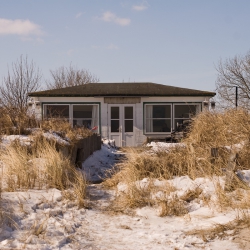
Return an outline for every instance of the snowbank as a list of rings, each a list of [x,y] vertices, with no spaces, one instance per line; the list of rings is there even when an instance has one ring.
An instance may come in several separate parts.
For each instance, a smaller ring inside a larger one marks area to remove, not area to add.
[[[152,143],[148,143],[146,146],[151,148],[151,150],[155,152],[162,151],[168,151],[170,149],[177,147],[185,147],[185,144],[183,143],[172,143],[156,142],[150,142]]]
[[[103,140],[103,144],[102,145],[101,150],[95,151],[92,155],[87,158],[82,165],[82,169],[86,177],[86,178],[89,182],[96,183],[100,182],[106,177],[107,177],[108,173],[123,154],[122,152],[118,151],[116,147],[115,146],[114,141],[107,140]]]

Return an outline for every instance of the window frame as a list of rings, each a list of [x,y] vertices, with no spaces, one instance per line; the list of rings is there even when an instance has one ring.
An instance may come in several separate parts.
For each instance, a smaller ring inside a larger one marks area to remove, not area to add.
[[[143,121],[144,128],[143,129],[145,135],[157,135],[155,134],[163,135],[167,135],[171,133],[172,131],[172,118],[173,114],[172,103],[160,102],[158,103],[143,103],[144,113],[143,111],[144,116]],[[147,123],[147,106],[170,106],[170,118],[150,118],[148,119],[157,120],[161,120],[165,119],[166,120],[170,120],[170,126],[171,124],[170,132],[148,132],[146,131]]]
[[[96,123],[98,126],[97,132],[98,130],[99,132],[99,105],[97,104],[87,103],[83,104],[79,103],[76,104],[75,103],[71,104],[72,106],[72,127],[73,125],[74,120],[83,120],[84,122],[84,120],[88,121],[86,120],[91,120],[92,122],[93,118],[94,117],[90,118],[76,118],[74,119],[74,106],[97,106],[97,119]]]
[[[42,119],[46,119],[46,113],[45,115],[46,110],[45,106],[48,105],[68,105],[69,107],[69,118],[68,120],[72,127],[73,127],[73,105],[88,105],[90,106],[97,105],[97,125],[98,127],[96,131],[95,132],[99,134],[101,133],[101,123],[100,125],[101,117],[101,103],[99,102],[43,102],[41,103],[42,109]]]
[[[175,123],[174,112],[175,112],[174,107],[176,105],[195,105],[199,107],[199,109],[196,115],[201,112],[202,112],[202,102],[198,101],[199,102],[143,102],[143,134],[147,136],[160,135],[169,135],[174,131],[175,127],[174,121]],[[171,105],[171,132],[146,132],[146,106],[149,105]]]
[[[195,115],[199,114],[201,111],[201,103],[181,103],[175,102],[177,103],[173,103],[173,118],[172,116],[173,121],[171,122],[173,122],[172,127],[174,131],[176,128],[176,126],[175,121],[178,120],[182,119],[183,120],[190,120],[190,118],[176,118],[175,115],[175,106],[187,106],[191,105],[196,106],[196,113]],[[198,111],[197,109],[198,106]]]
[[[61,103],[47,103],[43,105],[43,119],[53,119],[53,117],[51,118],[47,117],[47,108],[44,107],[47,106],[68,106],[69,108],[69,117],[67,118],[63,117],[63,118],[58,117],[54,117],[54,118],[59,119],[65,119],[69,121],[70,123],[70,112],[71,114],[70,110],[70,106],[69,104]]]

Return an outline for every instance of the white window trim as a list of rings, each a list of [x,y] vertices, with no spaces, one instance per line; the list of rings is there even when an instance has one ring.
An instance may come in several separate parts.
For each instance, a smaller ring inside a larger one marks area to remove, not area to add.
[[[99,120],[100,120],[99,113],[100,115],[99,110],[99,106],[101,105],[97,104],[86,103],[80,104],[82,103],[76,104],[78,103],[74,104],[76,103],[72,104],[69,105],[71,105],[72,115],[71,114],[72,119],[71,123],[73,127],[73,119],[74,121],[73,112],[73,106],[97,106],[97,123],[98,127],[97,132],[100,133],[100,127],[99,123],[100,125]],[[87,120],[92,119],[94,118],[77,118],[75,119]]]
[[[163,103],[148,103],[144,104],[144,134],[147,135],[167,135],[171,134],[172,130],[173,130],[172,125],[172,120],[173,114],[172,107],[172,103],[167,103],[161,102]],[[147,132],[146,130],[146,126],[147,122],[146,124],[147,119],[146,114],[147,114],[146,112],[147,108],[145,107],[150,106],[161,106],[163,105],[170,106],[171,115],[170,118],[151,118],[155,120],[160,119],[158,120],[163,119],[169,120],[171,121],[170,125],[171,123],[171,129],[170,127],[171,131],[169,132]]]
[[[50,105],[50,106],[54,105],[58,106],[60,105],[69,106],[69,122],[73,127],[73,105],[79,105],[84,106],[82,105],[93,106],[97,106],[97,122],[98,126],[97,133],[100,133],[100,105],[97,103],[46,103],[44,104],[43,105],[43,118],[46,118],[46,106]],[[86,120],[88,120],[87,117]]]

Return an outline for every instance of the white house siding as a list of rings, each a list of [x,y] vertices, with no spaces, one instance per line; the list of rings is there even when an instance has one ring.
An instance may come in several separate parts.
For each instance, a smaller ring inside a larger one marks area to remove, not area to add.
[[[100,104],[100,113],[99,122],[101,126],[99,130],[102,136],[108,138],[109,136],[109,131],[108,127],[109,121],[108,122],[109,117],[108,112],[109,112],[107,103],[104,103],[104,97],[45,97],[32,97],[31,103],[34,103],[29,107],[32,108],[34,113],[38,119],[42,119],[42,103],[56,103],[60,104],[65,103],[96,103]],[[143,115],[144,109],[143,107],[145,103],[202,103],[206,100],[208,101],[210,97],[142,97],[140,103],[133,104],[135,108],[134,127],[134,146],[138,146],[142,144],[146,141],[148,135],[145,135],[144,128],[144,120]],[[154,133],[153,137],[154,136],[165,136],[158,134]],[[38,105],[40,101],[41,105]]]

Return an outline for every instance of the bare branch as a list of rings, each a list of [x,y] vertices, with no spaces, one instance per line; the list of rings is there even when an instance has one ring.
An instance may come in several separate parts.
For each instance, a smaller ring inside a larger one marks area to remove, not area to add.
[[[36,91],[40,88],[41,84],[41,74],[39,68],[36,67],[33,61],[29,62],[27,56],[25,57],[21,56],[17,61],[13,63],[11,69],[8,68],[8,72],[6,77],[4,77],[3,82],[1,87],[0,85],[0,102],[2,106],[7,110],[14,115],[18,115],[19,112],[23,113],[27,111],[28,105],[27,103],[28,99],[28,93]]]
[[[83,69],[77,69],[71,65],[67,68],[63,66],[54,71],[50,71],[52,77],[52,81],[48,82],[47,83],[47,88],[50,89],[57,89],[66,87],[70,87],[80,85],[91,83],[99,82],[99,78],[94,75],[87,70]]]
[[[235,106],[235,100],[236,96],[235,87],[238,86],[238,105],[246,108],[250,106],[250,52],[243,57],[239,56],[235,56],[234,58],[227,59],[223,61],[220,60],[216,69],[218,73],[216,84],[216,88],[218,93],[220,103],[226,108]]]

